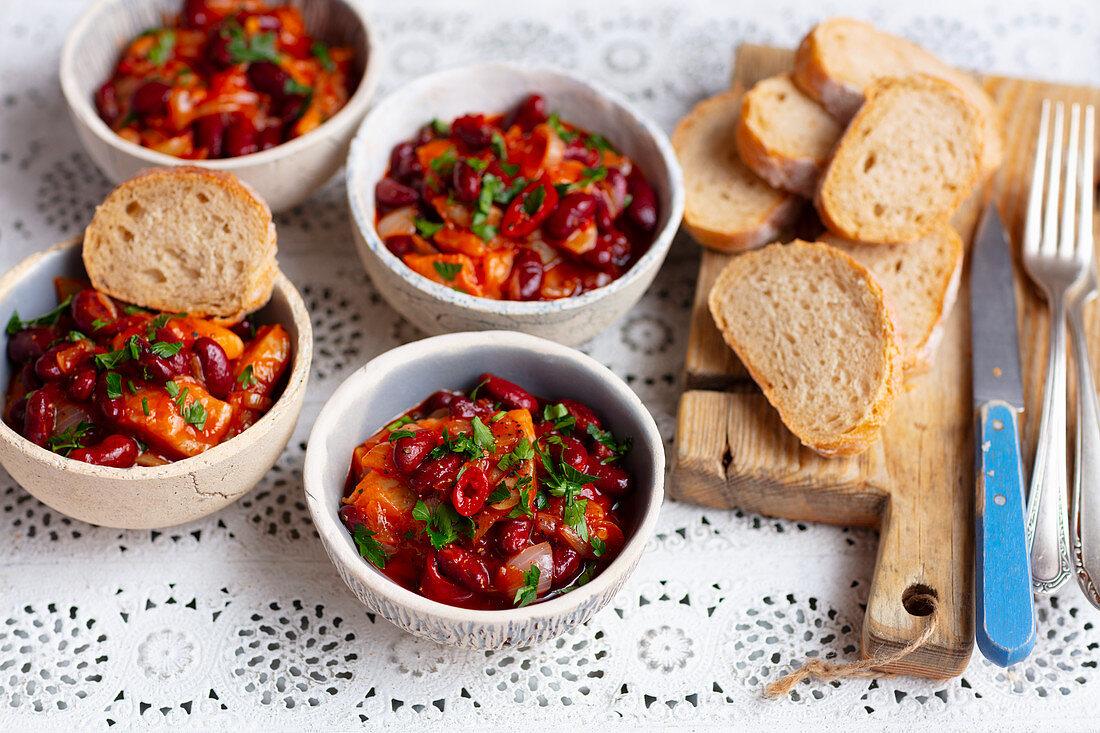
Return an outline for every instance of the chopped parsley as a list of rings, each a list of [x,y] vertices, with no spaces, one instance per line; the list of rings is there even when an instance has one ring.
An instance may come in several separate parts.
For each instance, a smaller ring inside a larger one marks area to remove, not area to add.
[[[126,304],[123,309],[126,315],[134,315],[148,313],[147,310],[138,306]]]
[[[244,367],[241,373],[235,380],[245,388],[257,384],[258,382],[254,375],[253,364],[249,364]]]
[[[518,172],[521,167],[517,164],[502,163],[500,163],[500,167],[507,175],[511,176],[515,176]]]
[[[384,569],[389,557],[382,545],[375,539],[376,533],[368,529],[361,524],[356,526],[353,535],[354,540],[360,555],[380,569]]]
[[[458,274],[462,269],[462,263],[454,263],[442,262],[437,260],[433,262],[433,267],[438,274],[445,280],[449,281],[453,281]]]
[[[398,430],[396,431],[392,431],[388,437],[388,442],[392,443],[404,437],[415,437],[416,432],[409,430]]]
[[[593,133],[588,135],[584,142],[586,148],[595,150],[615,152],[615,148],[602,136],[596,133]]]
[[[301,95],[303,96],[312,93],[312,89],[292,78],[288,78],[284,84],[283,94],[288,95]]]
[[[127,379],[127,387],[131,394],[137,394],[138,390],[132,379]]]
[[[629,437],[617,442],[611,432],[601,430],[593,423],[588,423],[586,430],[587,434],[600,443],[612,451],[614,455],[603,460],[603,463],[609,463],[619,459],[629,453],[632,448],[632,439]]]
[[[141,400],[142,408],[144,416],[150,416],[151,413],[148,402],[148,398],[144,395]]]
[[[435,447],[428,455],[428,460],[435,460],[449,453],[454,453],[465,457],[469,460],[476,460],[482,458],[484,454],[483,448],[469,435],[461,434],[456,437],[451,437],[448,430],[444,426],[443,431],[443,443]]]
[[[522,607],[528,605],[536,600],[537,596],[537,591],[541,573],[537,565],[532,564],[527,571],[523,572],[524,586],[518,589],[514,599],[514,603],[516,607]]]
[[[121,375],[117,372],[110,371],[105,374],[106,391],[107,397],[111,399],[116,399],[122,397],[122,390]]]
[[[131,336],[124,344],[121,349],[103,354],[97,354],[94,358],[95,365],[100,368],[108,370],[116,368],[119,365],[132,359],[136,360],[140,356],[141,350],[136,336]]]
[[[328,46],[320,42],[314,42],[311,46],[311,54],[320,61],[323,68],[327,71],[334,71],[335,65],[330,56]]]
[[[430,509],[424,501],[420,499],[414,507],[412,514],[414,520],[425,523],[424,531],[428,536],[430,542],[434,549],[438,550],[458,539],[459,533],[458,525],[465,525],[465,534],[470,534],[473,529],[473,522],[469,518],[463,517],[449,504],[441,503]]]
[[[495,175],[488,173],[483,178],[482,185],[471,221],[471,231],[485,242],[489,242],[496,236],[497,228],[488,223],[488,218],[492,210],[492,205],[504,187],[503,182]]]
[[[598,558],[605,554],[607,549],[606,543],[596,535],[592,535],[590,539],[590,544],[593,550],[593,554]]]
[[[495,155],[502,160],[507,160],[507,147],[503,136],[497,131],[493,131],[492,135],[491,144],[492,149]]]
[[[171,30],[167,30],[158,34],[156,43],[150,50],[148,54],[148,59],[157,66],[161,66],[167,61],[175,46],[176,42],[176,38],[175,33]]]
[[[486,384],[488,379],[480,381],[470,393],[469,399],[476,402],[478,393],[481,388]]]
[[[473,430],[473,439],[478,448],[487,453],[494,453],[496,449],[494,437],[492,433],[489,429],[476,415],[471,422]]]
[[[450,125],[435,117],[430,123],[434,132],[441,137],[446,137],[450,135]]]
[[[490,419],[490,423],[495,423],[504,418],[508,414],[504,411],[499,411],[492,415]]]
[[[575,500],[577,499],[569,500],[568,497],[563,508],[563,521],[574,529],[583,543],[589,541],[589,535],[585,512],[588,501],[585,499]]]
[[[161,358],[170,358],[179,353],[183,346],[183,343],[170,343],[161,341],[157,341],[150,346],[150,352],[154,355]]]
[[[453,151],[449,149],[448,151],[430,161],[429,165],[435,172],[442,176],[449,175],[452,171],[457,159]]]
[[[522,208],[527,215],[533,217],[543,205],[545,198],[545,190],[543,186],[539,186],[524,196],[522,204]]]
[[[65,310],[71,304],[72,296],[68,296],[53,310],[39,317],[25,321],[20,320],[17,311],[13,311],[12,315],[6,326],[6,334],[12,335],[23,329],[41,326],[51,326],[56,324]]]
[[[164,327],[173,316],[170,314],[166,314],[162,313],[153,318],[149,323],[146,329],[147,339],[152,340],[156,338],[156,332],[160,329]]]
[[[488,167],[488,162],[477,158],[466,158],[464,161],[470,168],[477,172],[482,172]]]
[[[414,217],[414,224],[419,234],[424,237],[429,239],[434,236],[437,232],[444,228],[444,224],[430,221],[419,217]]]
[[[502,481],[489,496],[486,501],[487,504],[496,504],[509,498],[511,494],[511,490]]]
[[[571,432],[575,424],[575,419],[568,411],[565,405],[559,403],[552,405],[548,404],[544,406],[543,413],[543,419],[546,421],[553,421],[555,429],[568,433]]]
[[[567,131],[561,123],[559,115],[555,112],[549,116],[547,123],[562,141],[568,143],[577,137],[578,133]]]
[[[182,416],[186,403],[185,401],[189,391],[189,387],[186,387],[175,396],[174,403]]]
[[[582,177],[574,184],[578,187],[584,187],[592,183],[605,179],[608,173],[607,168],[601,166],[594,169],[590,168],[585,168],[582,173]]]
[[[71,330],[68,335],[67,339],[71,342],[78,342],[82,340],[86,340],[89,338],[84,334],[75,330]]]
[[[516,488],[519,493],[519,500],[516,505],[508,515],[509,518],[513,518],[532,515],[531,504],[531,492],[534,488],[530,477],[524,476],[516,484]]]
[[[413,422],[413,418],[408,415],[403,415],[385,427],[387,430],[392,431],[396,430],[402,426]]]
[[[172,380],[168,380],[164,385],[165,389],[171,397],[175,398],[179,393],[179,388],[177,384]]]
[[[194,426],[197,430],[202,431],[204,430],[207,418],[207,413],[205,408],[202,403],[196,400],[190,405],[183,409],[181,413],[185,422]]]
[[[505,471],[509,470],[512,466],[521,461],[533,459],[534,455],[534,450],[530,442],[527,438],[522,438],[515,446],[511,452],[505,455],[499,460],[497,465],[500,470]]]
[[[229,26],[230,38],[226,48],[233,63],[258,62],[267,61],[278,64],[279,58],[276,48],[276,36],[274,32],[259,34],[246,39],[242,29],[236,26]]]
[[[82,441],[94,426],[89,422],[81,420],[78,424],[71,426],[64,431],[48,438],[47,443],[51,450],[66,456],[74,449],[82,447]]]

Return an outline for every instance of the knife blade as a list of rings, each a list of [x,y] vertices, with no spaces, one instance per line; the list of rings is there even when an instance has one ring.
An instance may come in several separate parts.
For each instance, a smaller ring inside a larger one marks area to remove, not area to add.
[[[976,419],[975,444],[976,486],[976,642],[986,658],[1003,667],[1026,659],[1034,646],[1036,631],[1026,534],[1024,485],[1020,456],[1018,418],[1024,405],[1019,355],[1013,265],[1007,235],[996,207],[992,203],[987,206],[972,246],[970,276],[973,394]]]

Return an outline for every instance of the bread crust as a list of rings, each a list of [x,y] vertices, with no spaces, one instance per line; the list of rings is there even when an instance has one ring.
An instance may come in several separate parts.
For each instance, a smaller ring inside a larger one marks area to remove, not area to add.
[[[235,322],[266,304],[271,297],[278,268],[276,259],[277,235],[270,208],[261,196],[250,186],[229,172],[187,165],[173,167],[144,169],[117,186],[97,208],[92,220],[85,231],[82,258],[90,281],[96,289],[124,302],[164,312],[186,312],[197,315],[214,317],[224,322]],[[173,299],[155,290],[130,290],[112,285],[108,276],[116,265],[102,251],[112,236],[107,225],[108,205],[115,197],[125,197],[138,193],[159,178],[187,178],[224,189],[232,196],[260,209],[259,215],[267,220],[267,238],[255,248],[254,260],[261,264],[249,282],[242,283],[240,306],[228,312],[215,312],[192,301]]]
[[[825,31],[825,23],[819,23],[813,27],[800,43],[795,53],[794,68],[792,76],[795,82],[806,94],[815,99],[841,124],[846,124],[855,114],[864,101],[864,90],[856,85],[836,80],[827,73],[822,60],[819,44],[819,35]]]
[[[763,254],[773,247],[822,247],[828,249],[831,255],[842,259],[866,284],[878,307],[878,315],[882,325],[880,335],[884,345],[885,373],[865,414],[855,425],[839,434],[828,434],[815,432],[779,406],[763,365],[756,363],[735,339],[725,319],[721,305],[722,291],[745,264],[742,258],[736,258],[725,267],[708,296],[708,307],[725,341],[736,354],[768,400],[778,411],[783,422],[802,443],[822,456],[833,457],[862,453],[877,440],[883,427],[892,414],[896,398],[900,390],[902,373],[902,358],[893,317],[890,311],[886,294],[868,270],[842,251],[824,244],[795,240],[789,244],[774,243],[756,253]]]
[[[791,231],[798,220],[806,201],[783,191],[769,210],[759,212],[759,218],[750,225],[739,228],[718,229],[709,225],[704,218],[698,215],[691,203],[689,186],[689,200],[684,213],[683,226],[700,245],[730,254],[758,247],[778,239]],[[672,142],[687,178],[693,173],[693,162],[686,159],[685,150],[692,136],[704,134],[701,128],[705,120],[715,112],[715,108],[727,105],[740,105],[741,92],[737,89],[725,91],[699,102],[677,125],[672,137]],[[730,128],[730,147],[737,145],[734,136],[735,125]]]
[[[981,173],[980,167],[982,144],[980,125],[980,113],[961,91],[947,81],[929,75],[913,75],[908,77],[879,79],[868,89],[866,102],[849,124],[821,178],[814,200],[815,207],[823,224],[832,232],[846,238],[867,243],[900,244],[915,241],[941,226],[946,226],[951,215],[968,196]],[[875,101],[896,86],[939,88],[952,96],[971,114],[976,137],[970,173],[965,181],[960,181],[944,204],[941,216],[929,216],[923,224],[913,222],[910,226],[878,231],[868,231],[844,215],[844,209],[836,204],[835,200],[851,183],[836,181],[838,166],[846,162],[852,147],[863,144],[864,136],[860,130],[867,125],[867,119],[878,112]]]

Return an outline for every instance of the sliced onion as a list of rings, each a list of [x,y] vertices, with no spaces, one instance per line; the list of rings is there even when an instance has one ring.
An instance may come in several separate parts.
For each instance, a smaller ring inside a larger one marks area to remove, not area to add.
[[[524,549],[506,561],[504,568],[511,568],[517,572],[504,572],[505,582],[504,592],[511,597],[524,585],[522,574],[528,571],[532,565],[537,566],[540,572],[536,596],[542,596],[550,589],[553,579],[553,570],[554,564],[551,546],[548,542],[543,542]]]
[[[269,397],[253,392],[243,392],[241,399],[241,405],[246,408],[251,409],[265,411],[271,406],[272,402]]]
[[[377,231],[380,237],[384,240],[392,236],[401,235],[415,235],[417,230],[414,222],[415,210],[411,205],[397,209],[386,215],[378,222]]]
[[[149,467],[167,465],[170,461],[149,451],[146,451],[137,458],[135,465]]]
[[[66,401],[59,400],[54,430],[54,435],[59,434],[78,424],[82,421],[87,421],[91,422],[91,415],[83,406]]]

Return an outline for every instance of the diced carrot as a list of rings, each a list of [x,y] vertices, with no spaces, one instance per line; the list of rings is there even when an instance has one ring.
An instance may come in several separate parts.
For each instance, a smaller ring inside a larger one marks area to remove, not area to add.
[[[473,264],[469,257],[463,254],[444,254],[434,255],[406,254],[403,259],[406,265],[420,274],[438,283],[478,297],[483,296],[483,290],[478,280]],[[451,268],[459,268],[451,275]]]

